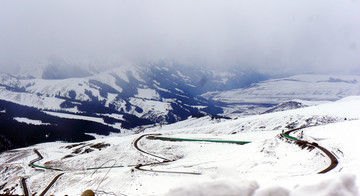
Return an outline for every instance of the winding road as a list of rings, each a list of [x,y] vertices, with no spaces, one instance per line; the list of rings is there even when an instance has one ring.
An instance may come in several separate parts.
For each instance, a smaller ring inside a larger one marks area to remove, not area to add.
[[[134,148],[138,150],[141,153],[158,160],[158,162],[148,163],[145,164],[131,165],[127,167],[131,166],[140,171],[160,173],[177,174],[201,175],[201,173],[194,172],[172,171],[156,170],[143,168],[149,166],[153,166],[166,164],[175,161],[152,153],[140,148],[139,143],[143,138],[148,137],[151,139],[156,139],[174,141],[209,141],[207,140],[187,139],[175,138],[171,138],[157,137],[162,134],[144,134],[134,140],[133,144]],[[312,143],[304,140],[300,140],[294,137],[290,136],[291,133],[309,127],[299,127],[301,128],[292,129],[281,133],[281,137],[282,136],[293,141],[317,148],[321,151],[327,156],[328,156],[331,162],[329,166],[318,173],[321,174],[326,173],[330,171],[335,168],[338,164],[338,160],[330,151],[314,142]],[[35,168],[47,169],[48,170],[63,171],[60,169],[52,168],[44,166],[36,165],[35,163],[43,159],[43,157],[40,152],[36,149],[34,149],[34,152],[38,157],[34,159],[29,162],[29,166]],[[64,173],[59,173],[61,174],[56,175],[40,195],[41,196],[45,195],[46,193]],[[20,182],[25,196],[30,195],[30,193],[27,187],[25,178],[21,178]],[[232,141],[211,141],[209,142],[236,143],[240,144],[240,141],[236,142]],[[98,168],[89,168],[86,170],[109,168],[111,167],[100,167]],[[125,167],[123,166],[114,166],[110,168],[117,167]],[[251,142],[241,142],[242,144]]]
[[[34,163],[43,159],[43,157],[40,152],[36,149],[34,149],[34,152],[37,154],[38,158],[34,159],[29,162],[29,166],[36,168],[46,169],[49,170],[61,171],[63,170],[53,168],[45,167],[46,166],[41,166],[34,164]],[[61,173],[59,174],[53,178],[53,179],[42,192],[40,195],[40,196],[44,196],[46,193],[53,185],[64,173]],[[22,178],[21,180],[21,184],[23,188],[24,196],[29,195],[29,191],[28,190],[25,182],[25,178]]]
[[[176,160],[172,160],[153,154],[148,152],[140,148],[138,143],[139,143],[140,140],[147,136],[151,136],[160,135],[162,134],[144,134],[137,138],[134,142],[134,147],[139,151],[147,155],[161,160],[161,162],[157,162],[145,164],[137,164],[139,165],[135,166],[135,169],[142,171],[151,172],[162,173],[181,174],[197,175],[201,175],[201,173],[193,172],[187,172],[171,171],[155,170],[149,169],[145,169],[141,167],[148,166],[158,165],[165,164],[170,162],[174,162]]]
[[[338,161],[336,157],[329,151],[325,148],[321,146],[320,146],[316,143],[309,143],[309,142],[304,140],[300,140],[296,138],[289,135],[291,133],[295,131],[302,130],[300,129],[309,128],[307,127],[302,127],[294,129],[285,132],[281,134],[283,136],[291,140],[293,140],[297,142],[302,142],[309,146],[311,146],[319,149],[326,154],[329,158],[331,162],[329,166],[323,170],[317,173],[319,174],[323,174],[328,172],[335,168],[338,164]]]
[[[160,135],[162,134],[145,134],[143,135],[142,135],[135,140],[134,143],[134,147],[139,151],[145,154],[155,158],[159,159],[164,162],[164,161],[167,162],[172,161],[168,159],[154,154],[147,152],[144,150],[138,147],[140,146],[138,144],[141,139],[147,136],[151,136]]]
[[[162,134],[144,134],[137,138],[134,142],[134,147],[139,151],[145,154],[154,158],[160,159],[161,162],[157,162],[146,164],[140,164],[134,167],[137,169],[143,171],[155,172],[164,173],[172,173],[189,174],[200,175],[200,173],[188,172],[183,172],[163,171],[155,170],[142,168],[142,167],[147,166],[158,165],[167,163],[175,161],[176,160],[170,160],[166,158],[150,153],[140,148],[138,144],[140,140],[144,138],[145,137],[149,137],[152,139],[158,139],[172,141],[209,141],[207,140],[186,139],[172,138],[157,137]],[[311,143],[307,141],[303,140],[300,140],[294,137],[290,136],[290,133],[306,128],[310,127],[301,127],[289,130],[280,134],[283,136],[291,140],[296,141],[298,144],[299,142],[308,146],[313,146],[311,147],[317,148],[328,156],[331,162],[329,166],[317,173],[320,174],[327,173],[333,169],[338,165],[338,161],[336,157],[329,151],[325,148],[321,146],[320,146],[316,143]],[[234,143],[234,141],[230,141],[229,143]],[[218,141],[210,141],[213,142],[220,142]],[[227,141],[220,141],[223,142],[229,142]],[[250,142],[246,142],[244,143],[248,143]]]
[[[37,149],[32,150],[38,155],[38,158],[34,159],[35,160],[30,161],[29,166],[43,169],[53,170],[58,171],[62,171],[61,169],[51,168],[50,167],[42,166],[34,164],[34,163],[43,159],[43,157]]]

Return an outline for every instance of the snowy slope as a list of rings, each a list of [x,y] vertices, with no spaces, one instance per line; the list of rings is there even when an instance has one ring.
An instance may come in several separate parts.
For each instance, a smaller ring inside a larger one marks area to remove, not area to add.
[[[114,113],[135,115],[136,117],[149,120],[155,122],[174,122],[185,118],[193,114],[200,113],[209,113],[214,114],[222,112],[221,108],[216,106],[211,102],[199,96],[199,92],[207,92],[207,89],[214,90],[222,87],[220,84],[226,85],[220,81],[227,77],[235,77],[237,74],[225,75],[220,78],[211,72],[202,70],[190,71],[186,69],[182,69],[178,66],[161,66],[149,65],[147,66],[124,66],[86,77],[57,79],[47,79],[28,77],[19,77],[8,74],[0,74],[0,99],[31,107],[48,110],[58,110],[76,113],[94,113],[95,107],[97,113],[100,110]],[[239,83],[237,87],[242,86]]]
[[[297,75],[278,79],[272,79],[253,84],[247,88],[238,89],[222,92],[210,92],[202,95],[208,99],[226,102],[230,106],[225,110],[229,113],[243,111],[245,111],[255,104],[277,104],[296,99],[316,102],[337,100],[349,96],[356,95],[360,95],[360,76],[342,75]],[[266,110],[262,109],[262,113]]]
[[[12,145],[0,145],[0,152],[15,147],[22,147],[41,142],[58,141],[78,141],[92,138],[83,134],[101,134],[106,135],[110,132],[126,132],[137,127],[141,130],[141,126],[157,123],[163,124],[176,122],[187,118],[192,115],[218,114],[223,112],[221,106],[199,96],[203,92],[225,88],[241,87],[244,80],[237,76],[243,76],[246,81],[258,81],[257,77],[251,78],[255,74],[238,71],[232,71],[230,75],[225,72],[221,74],[201,68],[186,69],[176,65],[146,65],[142,66],[123,66],[92,75],[84,73],[72,74],[70,69],[61,70],[57,67],[52,66],[44,70],[43,78],[22,75],[16,76],[9,74],[0,73],[0,110],[8,112],[2,112],[0,118],[0,135],[6,143]],[[33,124],[13,119],[24,118],[38,122],[45,122],[37,127]],[[21,140],[13,136],[15,132],[22,136]],[[58,130],[67,129],[71,124],[72,129],[64,132]],[[29,134],[38,129],[42,131]],[[51,70],[59,71],[51,74]]]
[[[185,119],[193,114],[200,113],[217,114],[221,113],[232,117],[236,116],[262,113],[274,106],[291,100],[298,99],[316,102],[337,100],[347,96],[360,94],[359,82],[360,76],[303,75],[298,75],[285,78],[268,80],[258,83],[253,83],[265,78],[259,74],[242,72],[235,70],[224,72],[196,68],[190,69],[179,66],[170,66],[150,65],[148,66],[124,66],[97,74],[80,78],[52,79],[45,79],[26,77],[18,77],[7,74],[0,74],[0,99],[32,107],[48,110],[58,110],[76,113],[95,113],[94,108],[106,111],[106,113],[130,114],[143,119],[147,119],[153,122],[166,122],[170,123]],[[200,93],[205,93],[201,98]]]
[[[58,98],[54,97],[47,97],[39,96],[35,94],[23,92],[15,92],[6,90],[4,87],[0,87],[0,99],[3,100],[31,107],[35,107],[43,109],[53,110],[57,110],[61,109],[61,104],[66,100]],[[66,111],[70,111],[77,112],[76,108],[69,109],[71,108],[67,108],[63,110]]]
[[[135,142],[142,134],[117,135],[80,143],[46,143],[2,153],[0,157],[2,165],[1,169],[0,186],[4,185],[0,193],[8,191],[18,194],[23,194],[19,183],[21,177],[27,177],[26,182],[32,193],[41,192],[58,173],[65,172],[50,189],[46,194],[65,195],[80,195],[85,189],[93,189],[97,194],[128,195],[253,195],[257,196],[268,195],[359,195],[358,183],[355,178],[360,176],[358,166],[360,162],[359,150],[356,145],[360,123],[360,97],[350,97],[339,101],[298,109],[240,118],[233,120],[204,118],[192,118],[173,124],[146,128],[143,133],[160,133],[166,137],[249,141],[253,143],[242,145],[223,143],[193,142],[179,142],[154,140],[144,137]],[[295,137],[301,137],[311,142],[315,142],[331,151],[338,159],[339,165],[326,174],[315,174],[329,165],[329,158],[317,148],[301,148],[293,142],[279,136],[282,130],[289,130],[303,125],[312,126],[291,134]],[[37,148],[44,158],[34,164],[63,170],[63,171],[36,169],[26,166],[30,161],[39,158],[33,150]],[[176,161],[140,167],[154,172],[134,169],[134,165],[151,163],[162,161],[161,157]],[[155,157],[139,151],[133,146],[136,142],[143,151],[155,154],[160,157]],[[164,171],[201,173],[201,175],[159,172],[154,171]],[[104,166],[113,168],[94,170],[85,169]]]
[[[4,145],[0,145],[0,152],[16,147],[22,147],[42,142],[55,141],[78,141],[91,139],[88,134],[99,134],[106,135],[110,132],[126,132],[130,129],[155,123],[170,123],[185,119],[192,114],[203,113],[217,113],[222,111],[208,101],[195,95],[190,95],[185,88],[189,88],[184,81],[189,79],[180,77],[181,73],[176,71],[177,79],[172,79],[155,75],[158,71],[162,74],[169,73],[163,68],[158,68],[156,73],[146,73],[150,67],[125,66],[94,75],[78,78],[52,79],[45,79],[29,77],[19,77],[8,74],[0,74],[0,108],[1,112],[0,121],[0,129],[1,141],[4,141]],[[30,120],[43,123],[28,123],[14,119],[25,118]],[[21,135],[21,139],[14,137],[14,133]],[[72,126],[71,130],[61,131]],[[32,125],[39,125],[38,128]],[[42,130],[33,133],[36,130]]]
[[[205,94],[206,97],[227,102],[269,102],[269,99],[275,103],[279,103],[291,99],[297,99],[315,101],[322,101],[335,100],[352,95],[360,95],[360,76],[352,76],[344,75],[346,76],[318,75],[294,75],[296,76],[278,79],[273,79],[254,84],[248,88],[216,93],[217,92]]]

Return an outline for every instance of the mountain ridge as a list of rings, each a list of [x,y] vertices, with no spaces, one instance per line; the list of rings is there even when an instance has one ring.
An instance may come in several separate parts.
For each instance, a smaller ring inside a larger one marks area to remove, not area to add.
[[[68,135],[57,138],[66,141],[72,141],[80,138],[93,139],[85,134],[102,134],[107,135],[113,132],[131,132],[133,128],[155,124],[168,124],[187,119],[193,116],[211,116],[215,118],[237,118],[243,116],[292,109],[300,106],[292,106],[285,102],[301,99],[307,94],[311,95],[307,103],[300,101],[304,106],[317,104],[350,95],[360,95],[358,84],[360,77],[354,76],[310,75],[302,75],[259,81],[261,74],[253,72],[230,72],[210,70],[195,68],[189,71],[181,66],[149,66],[127,67],[113,69],[97,74],[80,78],[52,79],[42,79],[30,77],[19,77],[8,74],[0,74],[0,115],[5,116],[13,125],[12,131],[21,127],[27,127],[32,130],[34,125],[14,120],[20,117],[27,118],[29,122],[41,122],[49,125],[39,124],[47,131],[39,132],[39,137],[43,138],[37,142],[52,141],[56,138],[45,137],[58,128],[54,127],[57,121],[47,119],[57,118],[64,123],[59,126],[70,129],[65,119],[72,123],[78,133],[73,137]],[[1,129],[0,134],[4,138],[13,142],[12,146],[18,147],[23,146],[27,142],[19,142],[14,138],[10,140],[8,131]],[[91,130],[83,130],[84,122],[94,123],[94,127],[103,127],[98,132]],[[38,115],[20,115],[12,110],[17,111],[21,110],[30,111]],[[6,120],[2,118],[2,123],[6,124]],[[249,81],[254,81],[249,85]]]

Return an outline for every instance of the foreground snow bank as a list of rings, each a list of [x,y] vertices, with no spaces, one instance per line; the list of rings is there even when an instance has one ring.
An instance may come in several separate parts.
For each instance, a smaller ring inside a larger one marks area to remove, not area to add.
[[[204,195],[211,196],[220,196],[224,195],[231,196],[297,196],[309,195],[326,196],[358,196],[359,194],[358,188],[356,185],[356,177],[353,175],[347,174],[343,174],[332,178],[313,183],[310,185],[297,185],[292,188],[280,186],[273,186],[262,188],[256,181],[234,180],[216,180],[190,184],[172,189],[165,196],[200,196]],[[310,179],[307,182],[314,180]]]
[[[200,183],[196,183],[189,185],[185,187],[181,187],[170,190],[165,196],[196,196],[200,195],[215,196],[221,196],[225,195],[230,196],[248,196],[253,195],[255,191],[259,186],[257,182],[253,181],[246,181],[238,180],[240,181],[230,180],[218,180],[214,181]]]
[[[356,185],[356,178],[354,175],[344,174],[342,175],[341,175],[336,178],[329,179],[316,183],[312,185],[301,186],[298,188],[294,190],[294,196],[310,195],[325,196],[355,196],[359,195],[358,187]]]

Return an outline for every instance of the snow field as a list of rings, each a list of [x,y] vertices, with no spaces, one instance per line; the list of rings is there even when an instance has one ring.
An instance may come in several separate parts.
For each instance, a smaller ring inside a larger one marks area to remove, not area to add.
[[[21,123],[23,123],[37,125],[51,125],[48,123],[43,123],[42,121],[38,120],[34,120],[22,117],[16,117],[13,119]]]
[[[293,99],[298,99],[314,101],[323,101],[336,100],[353,95],[360,95],[360,89],[357,87],[360,80],[360,77],[355,75],[353,76],[346,75],[342,76],[316,75],[296,75],[286,78],[268,80],[263,82],[257,83],[247,88],[233,90],[222,92],[212,92],[202,95],[205,97],[224,101],[228,103],[242,103],[246,102],[257,103],[270,103],[270,101],[277,104],[283,102]]]
[[[144,166],[143,169],[170,171],[198,172],[203,175],[191,175],[134,170],[133,167],[114,168],[95,170],[85,170],[92,167],[141,164],[152,163],[162,161],[137,151],[132,144],[141,134],[118,135],[80,143],[63,143],[59,142],[45,143],[2,153],[0,159],[3,167],[0,179],[0,185],[6,182],[11,186],[19,183],[20,177],[28,177],[27,183],[30,190],[40,192],[60,171],[34,169],[26,165],[38,156],[32,151],[37,148],[44,158],[35,164],[67,170],[64,175],[56,182],[49,192],[58,195],[80,195],[82,191],[89,189],[96,190],[99,194],[103,191],[117,195],[208,195],[212,196],[221,195],[249,195],[254,196],[277,195],[293,196],[308,195],[329,195],[354,196],[359,195],[359,182],[355,179],[360,177],[358,166],[360,162],[360,153],[357,147],[360,121],[360,97],[351,97],[340,101],[307,108],[248,117],[235,120],[212,120],[208,117],[197,119],[189,119],[185,121],[169,125],[158,126],[145,129],[144,133],[160,133],[165,137],[253,141],[246,145],[200,142],[177,142],[154,140],[144,138],[140,140],[139,147],[146,151],[175,161],[157,165]],[[315,174],[328,166],[330,162],[329,158],[317,149],[302,149],[292,142],[278,137],[283,129],[288,130],[292,126],[298,127],[302,125],[316,125],[291,134],[299,138],[302,131],[304,139],[315,142],[333,152],[339,158],[339,165],[333,170],[325,174]],[[15,190],[14,194],[23,194],[19,185]]]

